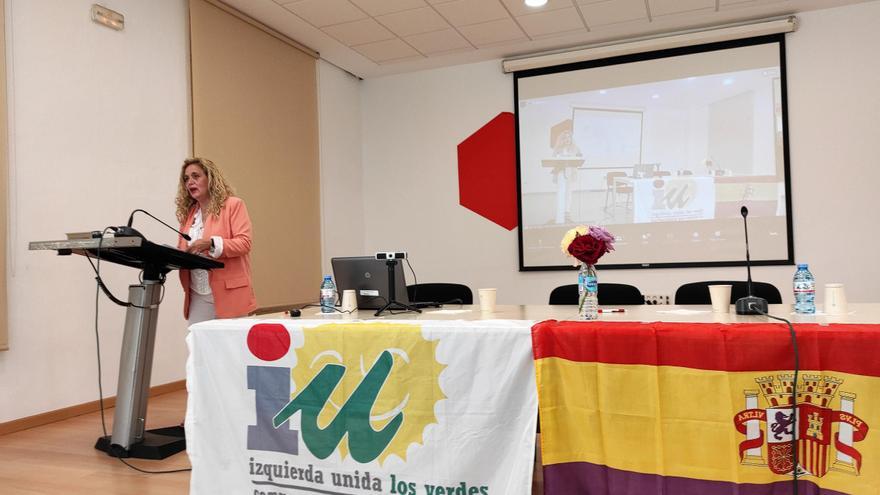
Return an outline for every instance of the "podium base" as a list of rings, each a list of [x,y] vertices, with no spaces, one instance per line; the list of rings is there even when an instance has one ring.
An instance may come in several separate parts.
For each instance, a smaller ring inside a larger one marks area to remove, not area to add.
[[[118,445],[111,444],[111,436],[100,437],[95,444],[95,448],[105,452],[112,457],[149,459],[156,460],[164,459],[186,449],[186,444],[184,428],[179,426],[147,430],[142,441],[131,445],[127,450]]]

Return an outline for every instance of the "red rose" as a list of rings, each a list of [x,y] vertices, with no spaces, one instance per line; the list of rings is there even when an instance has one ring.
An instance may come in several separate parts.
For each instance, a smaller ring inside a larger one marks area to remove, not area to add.
[[[571,242],[568,248],[568,252],[575,258],[582,262],[586,263],[590,265],[595,265],[600,257],[608,251],[605,241],[600,240],[595,238],[590,235],[576,235],[575,239]]]

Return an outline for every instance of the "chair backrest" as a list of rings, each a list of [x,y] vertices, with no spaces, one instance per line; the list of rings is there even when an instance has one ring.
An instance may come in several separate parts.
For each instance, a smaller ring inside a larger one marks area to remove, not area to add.
[[[619,171],[617,172],[606,172],[606,184],[609,189],[614,185],[614,177],[626,177],[628,173]]]
[[[461,301],[461,304],[468,305],[473,304],[473,297],[471,289],[465,285],[456,283],[424,283],[420,284],[407,285],[407,289],[408,295],[411,302],[425,302],[448,303]]]
[[[711,300],[708,288],[709,285],[724,284],[729,284],[732,286],[731,293],[731,305],[737,300],[748,295],[747,281],[702,281],[684,284],[677,289],[675,294],[674,301],[675,305],[682,305],[697,304],[706,305],[711,304]],[[769,283],[752,281],[752,294],[767,300],[769,304],[782,304],[782,299],[779,290],[773,285]]]
[[[626,284],[608,283],[599,283],[598,292],[598,301],[599,305],[637,305],[644,304],[644,297],[636,286]],[[578,288],[577,284],[570,284],[557,287],[550,292],[549,305],[578,305]]]

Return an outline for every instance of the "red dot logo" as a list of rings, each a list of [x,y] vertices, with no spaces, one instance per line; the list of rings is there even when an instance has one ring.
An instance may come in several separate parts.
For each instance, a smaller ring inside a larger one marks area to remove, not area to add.
[[[282,324],[272,323],[261,323],[251,327],[248,333],[247,340],[248,347],[252,354],[258,358],[265,361],[274,361],[284,356],[288,351],[290,347],[290,336],[287,330]]]

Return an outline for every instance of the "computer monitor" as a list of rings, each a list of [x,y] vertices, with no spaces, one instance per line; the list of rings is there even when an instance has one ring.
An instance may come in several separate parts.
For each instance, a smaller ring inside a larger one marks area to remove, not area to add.
[[[388,292],[388,268],[385,260],[378,260],[370,256],[361,256],[357,257],[339,257],[331,258],[331,264],[338,291],[341,295],[344,290],[355,290],[358,309],[380,309],[390,300]],[[403,265],[399,262],[395,267],[395,295],[394,300],[405,304],[409,303]]]

